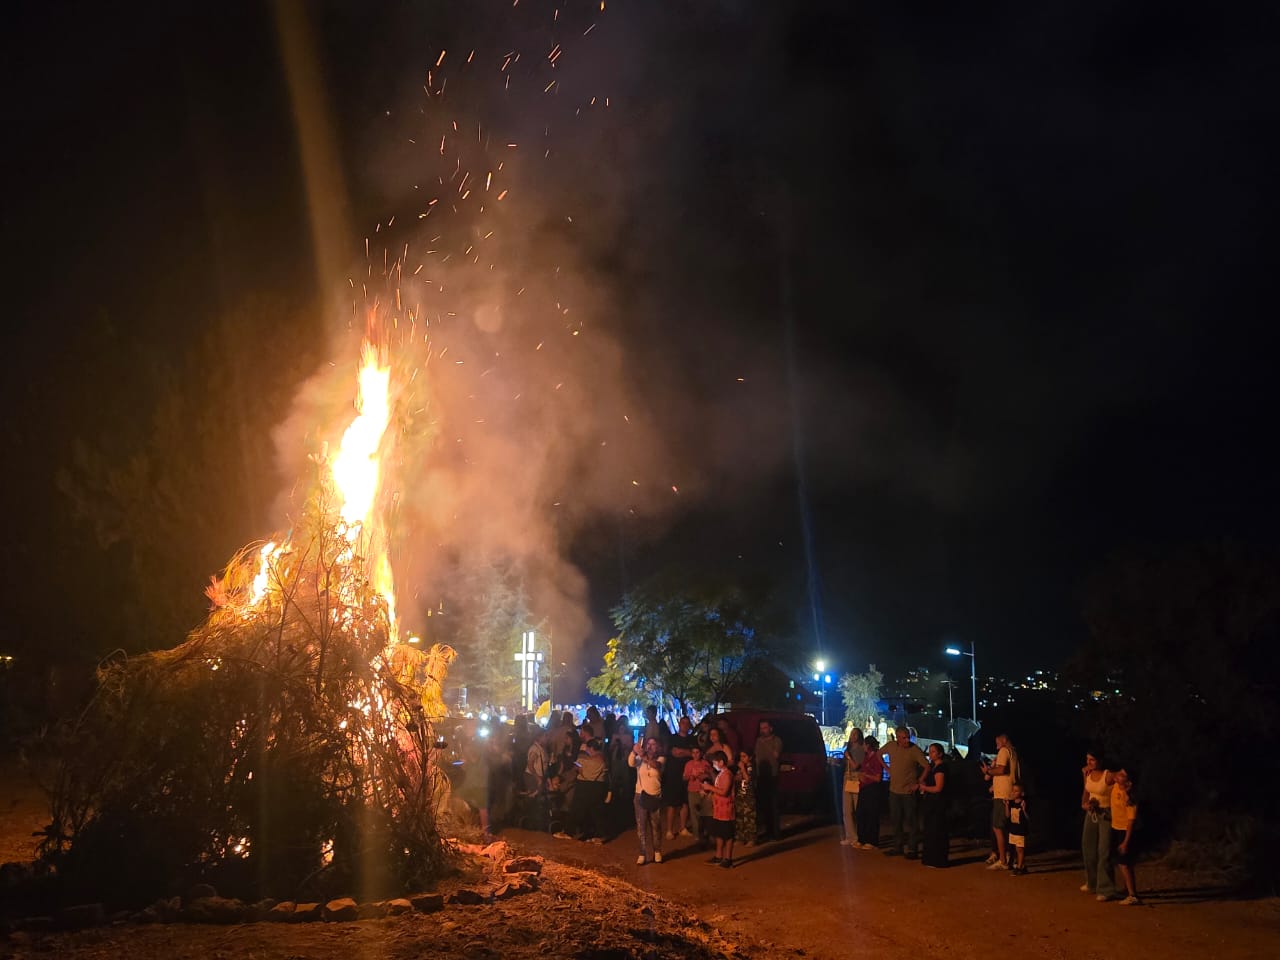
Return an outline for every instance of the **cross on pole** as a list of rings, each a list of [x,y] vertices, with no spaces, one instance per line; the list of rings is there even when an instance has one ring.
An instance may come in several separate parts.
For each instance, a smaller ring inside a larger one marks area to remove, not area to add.
[[[543,660],[543,654],[534,651],[535,632],[531,630],[522,633],[522,644],[521,651],[514,656],[515,661],[520,663],[522,668],[522,706],[527,711],[535,711],[538,705],[537,700],[537,685],[538,664]]]

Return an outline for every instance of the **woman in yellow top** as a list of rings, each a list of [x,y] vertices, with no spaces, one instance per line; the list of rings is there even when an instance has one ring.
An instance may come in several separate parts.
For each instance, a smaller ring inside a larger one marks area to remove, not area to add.
[[[1114,783],[1111,790],[1110,802],[1111,816],[1111,840],[1113,859],[1119,870],[1127,895],[1120,903],[1124,905],[1140,905],[1141,901],[1136,893],[1136,851],[1133,838],[1137,815],[1137,807],[1131,796],[1133,785],[1125,769],[1121,768],[1113,772]]]
[[[1111,899],[1116,894],[1111,857],[1111,789],[1114,783],[1114,774],[1106,769],[1097,752],[1089,752],[1082,770],[1083,784],[1081,807],[1084,812],[1082,835],[1082,850],[1086,879],[1080,890],[1096,895],[1095,899],[1101,902]]]

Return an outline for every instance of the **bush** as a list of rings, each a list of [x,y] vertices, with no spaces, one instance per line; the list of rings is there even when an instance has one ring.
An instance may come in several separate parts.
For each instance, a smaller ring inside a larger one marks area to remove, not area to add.
[[[1276,859],[1280,854],[1280,829],[1258,816],[1224,816],[1197,809],[1185,817],[1176,830],[1176,838],[1171,841],[1165,859],[1168,866],[1202,875],[1208,879],[1240,889],[1270,890],[1276,879]]]

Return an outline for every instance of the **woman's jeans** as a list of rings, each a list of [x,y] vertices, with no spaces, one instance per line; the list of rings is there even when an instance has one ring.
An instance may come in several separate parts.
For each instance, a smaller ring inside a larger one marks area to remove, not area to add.
[[[662,840],[663,836],[660,817],[661,810],[657,808],[650,810],[645,808],[641,802],[641,792],[636,792],[634,802],[637,834],[639,841],[640,854],[648,861],[653,861],[655,853],[661,853]]]
[[[1082,835],[1082,851],[1088,891],[1111,898],[1116,893],[1111,858],[1111,819],[1109,810],[1102,810],[1096,813],[1085,812]]]
[[[853,842],[857,839],[856,814],[859,797],[859,793],[842,792],[843,804],[843,814],[844,840]]]

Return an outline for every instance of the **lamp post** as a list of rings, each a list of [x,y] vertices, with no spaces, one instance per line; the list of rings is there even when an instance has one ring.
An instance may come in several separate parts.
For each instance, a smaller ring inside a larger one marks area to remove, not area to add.
[[[948,679],[941,681],[948,688],[949,714],[950,747],[954,750],[955,746],[954,711],[954,704],[953,689],[956,681]]]
[[[821,708],[821,725],[826,727],[826,715],[825,711],[826,703],[826,694],[827,688],[833,680],[829,673],[825,673],[825,661],[819,659],[815,664],[817,671],[813,674],[813,678],[820,686]]]
[[[948,655],[955,656],[966,656],[970,658],[971,662],[971,679],[972,719],[976,726],[977,723],[976,711],[977,707],[976,690],[976,666],[975,645],[971,640],[970,651],[963,651],[957,647],[949,646],[944,650]]]

